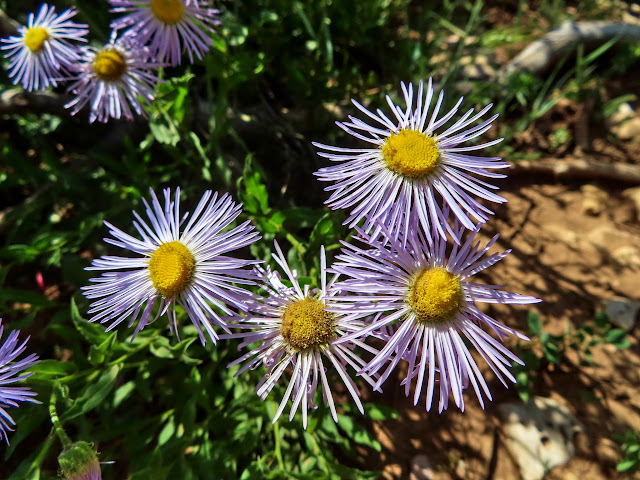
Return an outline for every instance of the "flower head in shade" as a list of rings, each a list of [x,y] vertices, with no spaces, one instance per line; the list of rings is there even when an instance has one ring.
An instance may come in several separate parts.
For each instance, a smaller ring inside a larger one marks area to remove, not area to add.
[[[90,443],[82,441],[72,444],[59,455],[58,460],[61,472],[66,480],[101,480],[101,472],[97,454],[95,447]]]
[[[27,26],[21,26],[18,30],[19,35],[0,40],[4,44],[0,48],[6,51],[4,55],[9,59],[9,74],[14,84],[20,83],[27,90],[38,90],[57,85],[65,75],[74,70],[74,66],[79,59],[76,47],[72,45],[70,41],[86,42],[84,36],[88,33],[87,25],[75,23],[69,20],[78,12],[72,7],[56,16],[54,7],[43,3],[37,15],[30,13],[28,17]]]
[[[34,365],[39,362],[37,354],[31,354],[21,360],[17,358],[25,351],[28,338],[24,340],[21,344],[18,344],[19,331],[11,331],[9,335],[0,348],[0,438],[8,444],[8,432],[13,430],[15,423],[9,414],[6,409],[13,407],[18,407],[18,402],[25,402],[40,403],[33,398],[37,394],[26,387],[10,386],[29,377],[33,374],[31,373],[20,374],[22,371]],[[0,340],[5,329],[0,318]]]
[[[335,276],[327,284],[325,252],[321,249],[320,288],[310,291],[309,284],[301,288],[296,272],[290,269],[280,248],[276,242],[273,258],[285,273],[292,286],[286,286],[281,280],[279,273],[268,269],[257,268],[269,296],[250,303],[248,317],[232,325],[247,332],[222,336],[226,338],[243,338],[240,349],[258,341],[257,346],[228,366],[233,366],[246,362],[234,376],[239,375],[248,369],[254,369],[263,364],[268,370],[255,389],[263,401],[288,369],[290,373],[289,384],[273,420],[278,419],[290,398],[293,402],[289,419],[293,418],[298,407],[302,405],[303,424],[306,429],[308,408],[314,408],[314,398],[317,388],[321,386],[324,400],[329,406],[333,418],[337,423],[337,416],[326,369],[331,366],[336,370],[361,412],[363,411],[357,387],[347,372],[347,365],[359,372],[366,363],[354,352],[354,347],[358,346],[372,353],[378,352],[358,340],[337,344],[336,341],[344,335],[358,330],[362,324],[346,320],[326,310],[332,305],[332,298],[337,292],[333,287]],[[371,385],[374,381],[367,375],[362,376]]]
[[[387,95],[387,100],[392,112],[390,118],[380,109],[373,113],[353,99],[354,105],[368,118],[370,123],[350,116],[350,122],[336,123],[344,131],[369,144],[370,148],[344,148],[314,143],[315,146],[326,151],[318,154],[338,164],[318,170],[316,174],[321,180],[335,183],[325,189],[332,192],[327,204],[332,208],[352,209],[346,222],[352,227],[364,219],[364,230],[369,232],[378,222],[389,229],[392,238],[398,238],[401,232],[406,239],[412,216],[417,217],[424,231],[430,232],[433,224],[441,237],[453,232],[444,213],[444,204],[448,206],[460,223],[468,229],[474,229],[474,224],[467,215],[474,217],[478,222],[485,222],[492,212],[478,201],[475,197],[498,203],[507,201],[490,190],[497,188],[476,177],[505,177],[489,170],[509,167],[499,158],[488,158],[465,154],[498,143],[501,139],[478,145],[466,144],[488,130],[497,116],[481,120],[492,105],[487,106],[474,115],[472,109],[454,119],[463,98],[448,113],[439,116],[444,94],[441,90],[433,108],[434,91],[430,79],[425,90],[422,80],[419,84],[414,109],[414,90],[411,83],[408,88],[402,82],[402,88],[406,105],[404,109],[394,104]]]
[[[110,26],[116,30],[126,29],[126,35],[134,37],[139,44],[148,46],[156,59],[169,65],[177,65],[181,63],[182,52],[186,51],[192,64],[194,55],[199,59],[206,53],[212,44],[210,33],[215,31],[214,27],[219,24],[218,15],[219,11],[210,7],[210,3],[206,1],[190,0],[109,0],[113,7],[111,12],[128,14],[113,21]]]
[[[125,39],[113,40],[101,49],[90,47],[83,47],[78,76],[73,78],[74,82],[68,87],[77,97],[64,106],[71,109],[71,113],[75,114],[89,103],[91,109],[89,119],[91,123],[95,121],[107,122],[109,118],[119,119],[123,117],[132,121],[134,112],[139,115],[143,114],[142,101],[149,106],[154,97],[154,89],[159,79],[152,70],[160,65],[151,61],[151,55],[147,48]]]
[[[87,299],[98,299],[90,305],[91,322],[110,323],[108,331],[129,318],[129,328],[138,320],[134,336],[149,323],[165,313],[169,318],[171,330],[177,332],[176,304],[183,307],[199,333],[201,343],[205,343],[204,329],[215,344],[218,337],[212,326],[216,325],[226,329],[226,324],[214,307],[218,308],[226,317],[235,315],[230,307],[246,310],[245,304],[253,297],[250,293],[235,284],[253,284],[254,271],[243,268],[259,262],[231,257],[224,254],[249,245],[259,238],[249,221],[232,228],[228,227],[241,212],[241,205],[235,203],[227,193],[218,198],[218,194],[207,190],[187,222],[188,213],[181,217],[179,206],[180,188],[172,201],[169,188],[164,190],[164,207],[153,192],[151,205],[144,199],[148,223],[134,211],[134,226],[141,238],[136,238],[106,222],[113,237],[104,239],[109,243],[138,255],[134,258],[107,256],[94,260],[89,270],[105,271],[100,277],[91,279],[94,284],[82,288]],[[151,316],[156,305],[157,313]]]
[[[355,334],[342,338],[361,337],[380,329],[387,334],[386,344],[364,370],[371,375],[386,367],[374,387],[378,387],[385,381],[402,358],[409,362],[408,371],[403,383],[407,397],[415,378],[414,403],[416,405],[426,383],[426,408],[430,411],[437,377],[439,381],[439,410],[447,409],[450,393],[459,408],[464,409],[463,390],[471,383],[483,408],[482,391],[491,399],[488,387],[474,359],[467,348],[464,337],[473,345],[506,387],[505,377],[516,382],[508,369],[512,361],[523,363],[500,342],[511,334],[526,340],[525,336],[479,311],[475,303],[530,304],[540,302],[537,298],[502,291],[500,286],[476,284],[472,276],[505,257],[509,251],[482,258],[497,239],[497,235],[481,249],[474,241],[480,225],[476,226],[462,245],[454,245],[447,256],[445,239],[435,235],[431,246],[420,230],[413,224],[404,248],[401,240],[368,238],[370,248],[364,250],[346,243],[331,270],[350,277],[337,285],[342,293],[333,300],[340,306],[334,311],[346,313],[354,317],[375,316],[370,324]],[[460,235],[465,230],[455,223],[455,234]],[[487,330],[493,332],[501,341],[496,340]],[[383,234],[390,234],[383,228]]]

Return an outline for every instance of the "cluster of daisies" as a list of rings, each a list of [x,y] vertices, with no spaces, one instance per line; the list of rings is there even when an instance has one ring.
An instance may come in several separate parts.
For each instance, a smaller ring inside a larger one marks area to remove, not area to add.
[[[522,334],[493,319],[478,307],[478,303],[531,304],[539,299],[503,291],[502,287],[475,282],[475,275],[501,260],[508,252],[490,253],[497,236],[482,246],[476,237],[492,212],[485,204],[505,202],[489,179],[505,177],[499,171],[509,166],[499,158],[478,156],[474,153],[498,142],[473,142],[490,128],[496,117],[483,118],[492,106],[459,114],[461,98],[450,112],[441,112],[444,96],[429,83],[402,85],[404,108],[387,98],[391,114],[377,108],[374,112],[353,101],[366,120],[354,117],[337,126],[363,143],[360,149],[314,144],[332,165],[315,172],[331,194],[326,203],[333,209],[348,209],[347,224],[354,229],[353,243],[345,242],[333,265],[328,265],[323,247],[320,252],[320,270],[315,289],[302,282],[278,244],[274,245],[275,270],[259,261],[233,256],[260,238],[251,222],[238,223],[242,207],[229,196],[206,191],[191,214],[180,212],[180,188],[144,200],[144,216],[134,212],[134,236],[106,222],[111,236],[104,241],[130,253],[126,256],[103,256],[87,268],[102,273],[81,290],[91,302],[89,317],[113,330],[125,321],[134,335],[163,316],[177,336],[180,319],[188,317],[195,327],[203,345],[223,339],[240,339],[239,349],[248,351],[230,364],[239,376],[249,369],[262,369],[265,373],[255,390],[263,400],[283,378],[286,388],[273,420],[277,420],[291,401],[290,420],[300,407],[305,428],[308,412],[322,399],[337,422],[337,413],[331,387],[338,377],[362,413],[358,376],[378,392],[402,360],[408,364],[401,385],[416,405],[422,396],[429,411],[437,395],[438,411],[447,410],[450,399],[464,411],[464,390],[471,385],[482,407],[492,394],[477,362],[479,355],[503,384],[516,381],[508,368],[519,359],[502,344],[510,335],[527,340]],[[72,87],[80,95],[72,104],[75,109],[90,101],[96,119],[129,114],[122,96],[135,106],[131,91],[152,93],[153,76],[143,68],[150,57],[155,62],[178,63],[181,49],[199,57],[209,43],[201,28],[215,25],[215,13],[195,1],[161,0],[142,1],[110,0],[116,12],[131,12],[111,25],[126,35],[101,50],[75,51],[67,41],[81,39],[85,27],[69,23],[70,10],[57,17],[47,6],[17,38],[7,42],[15,74],[20,73],[28,88],[44,84],[51,71],[71,71],[74,60],[84,66]],[[25,345],[17,346],[17,334],[12,333],[0,352],[1,384],[23,380],[18,374],[37,360],[34,356],[15,362]],[[0,388],[0,431],[5,439],[12,420],[2,408],[33,397],[25,388],[5,387]],[[133,36],[149,46],[130,46]],[[138,52],[149,52],[144,62]]]
[[[202,57],[212,44],[211,34],[219,23],[218,10],[211,8],[209,2],[200,0],[109,0],[112,12],[124,15],[111,22],[112,31],[109,42],[100,48],[84,45],[89,30],[85,24],[75,23],[72,19],[78,13],[74,7],[57,14],[54,7],[43,3],[38,13],[28,15],[27,25],[19,27],[17,35],[0,40],[0,46],[9,62],[9,75],[15,85],[20,83],[26,91],[40,90],[68,83],[68,91],[75,97],[65,105],[73,115],[86,107],[90,109],[89,121],[107,122],[110,118],[131,120],[134,116],[143,114],[143,104],[149,105],[154,98],[155,85],[160,81],[156,72],[161,67],[179,65],[184,51],[191,62]]]
[[[402,85],[406,107],[402,108],[388,99],[392,114],[373,112],[354,101],[355,106],[373,122],[353,118],[338,126],[368,144],[368,148],[348,148],[315,144],[334,165],[318,170],[317,177],[330,183],[328,206],[349,209],[348,224],[355,229],[354,242],[344,244],[334,263],[328,267],[324,250],[320,250],[320,269],[316,289],[301,283],[277,242],[272,255],[278,269],[229,255],[260,238],[250,222],[235,225],[242,208],[228,196],[206,192],[191,215],[180,213],[180,191],[165,190],[162,201],[151,191],[151,203],[145,202],[146,218],[134,212],[135,237],[110,224],[108,243],[137,255],[133,257],[108,256],[95,260],[89,269],[103,272],[82,290],[91,301],[90,320],[106,324],[109,331],[124,321],[137,332],[161,316],[167,316],[172,331],[178,333],[178,306],[191,319],[204,346],[207,340],[240,339],[239,348],[248,350],[229,366],[238,366],[236,377],[249,369],[264,368],[264,376],[255,391],[264,400],[280,380],[288,378],[274,422],[291,401],[290,420],[300,406],[305,427],[308,410],[317,406],[317,389],[337,422],[330,377],[337,374],[361,412],[360,390],[354,378],[360,377],[378,391],[402,360],[409,364],[401,384],[416,404],[424,393],[426,409],[430,409],[437,394],[439,412],[447,408],[451,397],[458,408],[464,409],[463,391],[471,385],[482,406],[492,394],[468,345],[472,345],[502,383],[516,382],[508,367],[520,360],[502,344],[511,335],[526,340],[525,336],[490,317],[476,306],[480,303],[532,304],[539,299],[503,291],[501,287],[474,282],[474,276],[506,256],[508,252],[488,254],[498,236],[483,245],[475,238],[491,212],[483,203],[505,201],[491,190],[497,188],[478,177],[504,177],[494,171],[509,166],[499,159],[468,154],[494,143],[469,144],[491,127],[494,118],[481,119],[490,107],[456,116],[461,101],[450,111],[441,114],[443,92],[435,98],[432,81],[417,87]]]

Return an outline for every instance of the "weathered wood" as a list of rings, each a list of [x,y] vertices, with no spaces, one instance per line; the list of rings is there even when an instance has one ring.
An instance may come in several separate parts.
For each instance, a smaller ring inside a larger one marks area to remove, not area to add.
[[[590,49],[613,39],[620,39],[636,41],[640,41],[640,26],[613,22],[598,21],[574,22],[567,21],[561,24],[561,26],[549,32],[539,39],[533,42],[523,50],[497,73],[499,78],[504,78],[513,73],[521,71],[539,74],[544,72],[565,55],[576,50],[580,44]]]

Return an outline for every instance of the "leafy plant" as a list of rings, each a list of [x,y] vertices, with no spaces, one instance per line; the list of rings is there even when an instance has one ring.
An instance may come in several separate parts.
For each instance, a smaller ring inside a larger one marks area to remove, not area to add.
[[[527,317],[528,331],[531,341],[526,343],[518,342],[517,353],[525,365],[514,364],[514,374],[517,381],[516,390],[523,401],[527,401],[531,396],[537,373],[548,365],[558,365],[565,362],[568,348],[576,352],[581,366],[594,366],[592,348],[603,343],[611,344],[619,350],[628,349],[631,345],[624,330],[612,327],[605,312],[596,312],[593,323],[586,323],[575,329],[569,322],[565,332],[557,336],[544,331],[541,316],[534,312],[529,312]]]

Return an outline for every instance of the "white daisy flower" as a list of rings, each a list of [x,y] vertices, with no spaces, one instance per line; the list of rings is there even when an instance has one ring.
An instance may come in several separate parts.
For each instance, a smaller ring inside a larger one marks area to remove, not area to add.
[[[351,135],[369,144],[370,148],[346,148],[314,143],[316,147],[327,151],[318,154],[339,164],[320,169],[316,174],[320,180],[335,183],[324,189],[332,192],[326,203],[333,209],[352,209],[346,222],[352,228],[364,220],[363,230],[370,232],[378,222],[390,231],[392,238],[406,237],[412,216],[416,216],[424,232],[430,232],[435,224],[437,234],[446,237],[447,231],[453,236],[444,207],[437,199],[437,194],[467,229],[473,229],[474,225],[468,215],[483,223],[493,212],[479,202],[474,196],[499,204],[507,200],[490,191],[496,187],[476,177],[501,178],[505,176],[488,170],[505,168],[510,165],[497,157],[482,157],[465,154],[497,144],[502,138],[478,145],[464,145],[490,129],[498,114],[481,121],[492,105],[487,106],[474,115],[472,108],[459,118],[453,119],[462,102],[462,97],[452,110],[439,118],[444,93],[440,91],[434,109],[429,113],[434,95],[431,78],[425,91],[422,80],[418,85],[415,110],[413,84],[401,84],[406,104],[406,109],[399,108],[387,95],[387,100],[392,112],[391,118],[379,109],[374,113],[352,99],[354,105],[375,123],[371,124],[349,115],[350,122],[337,122],[338,126]]]
[[[125,12],[128,14],[115,20],[110,25],[115,30],[125,29],[125,35],[134,38],[140,45],[148,45],[153,55],[158,61],[171,65],[177,65],[181,63],[181,56],[183,51],[187,52],[190,62],[193,63],[194,54],[199,60],[207,52],[212,44],[210,35],[219,23],[217,9],[209,8],[211,2],[194,0],[109,0],[113,7],[111,11],[115,13]]]
[[[169,189],[164,190],[164,209],[151,189],[152,201],[151,206],[143,199],[150,226],[134,211],[134,226],[141,238],[135,238],[105,221],[113,238],[103,239],[108,243],[140,255],[136,258],[105,256],[95,260],[87,270],[105,271],[100,277],[91,279],[94,285],[82,287],[84,295],[90,299],[99,299],[90,305],[91,322],[109,323],[108,332],[129,317],[129,328],[138,320],[134,336],[147,325],[166,313],[169,319],[171,331],[177,333],[176,305],[183,307],[199,333],[200,341],[205,344],[204,329],[215,344],[218,338],[214,325],[227,329],[226,324],[214,307],[231,317],[236,314],[229,307],[246,310],[246,304],[253,294],[234,284],[254,285],[255,274],[250,270],[243,268],[260,262],[224,256],[228,252],[248,246],[260,237],[249,221],[233,228],[227,228],[241,212],[241,204],[236,204],[227,193],[218,198],[218,194],[206,191],[186,225],[182,228],[189,214],[179,217],[179,187],[172,202]],[[157,305],[157,314],[152,318],[152,312]]]
[[[248,369],[254,369],[263,365],[268,369],[256,388],[257,393],[263,401],[286,371],[290,372],[288,387],[273,419],[274,424],[291,398],[293,402],[288,420],[293,418],[298,407],[302,405],[303,425],[306,429],[308,409],[315,408],[314,399],[317,388],[321,385],[324,402],[329,406],[333,419],[337,422],[337,413],[330,386],[328,367],[333,367],[346,386],[361,413],[363,409],[357,386],[348,373],[347,366],[359,372],[366,364],[354,350],[356,346],[375,355],[376,350],[357,340],[350,342],[336,343],[343,335],[357,331],[363,325],[358,322],[347,321],[327,310],[333,303],[335,276],[327,283],[325,249],[321,248],[320,288],[310,291],[309,285],[300,286],[296,271],[290,269],[279,245],[275,243],[276,253],[273,257],[293,286],[288,287],[281,280],[280,273],[256,267],[263,282],[262,286],[270,295],[266,298],[260,298],[250,304],[247,318],[231,326],[248,331],[221,336],[225,338],[242,338],[241,349],[259,341],[253,349],[229,365],[229,367],[245,363],[235,375],[239,375]],[[372,385],[374,380],[365,374],[361,376]]]
[[[144,115],[143,104],[150,105],[155,96],[155,85],[160,81],[154,72],[160,65],[152,61],[149,50],[126,39],[113,39],[102,48],[86,47],[81,48],[82,57],[78,65],[78,73],[68,89],[77,97],[65,105],[73,116],[86,105],[90,105],[89,122],[107,122],[110,118],[119,119],[123,117],[131,121],[134,117],[134,112],[138,115]]]
[[[447,257],[447,241],[435,233],[430,243],[414,222],[406,240],[392,238],[386,229],[382,229],[385,239],[372,239],[359,229],[359,233],[368,244],[366,250],[347,243],[330,270],[349,277],[336,285],[342,293],[334,297],[334,312],[346,314],[353,319],[374,316],[368,326],[339,340],[344,341],[360,338],[380,329],[387,334],[386,344],[364,370],[371,375],[386,367],[375,384],[376,389],[384,382],[402,358],[410,363],[403,383],[407,397],[415,378],[414,405],[418,402],[426,383],[426,409],[430,410],[436,382],[439,378],[439,412],[447,408],[450,394],[459,408],[464,410],[463,389],[472,384],[480,403],[484,407],[482,392],[491,400],[489,388],[466,344],[464,338],[473,345],[506,387],[505,377],[515,383],[515,379],[508,369],[514,361],[523,363],[485,329],[490,330],[502,341],[512,335],[524,340],[529,339],[519,332],[500,323],[479,310],[475,302],[525,305],[540,302],[538,298],[502,291],[500,286],[475,283],[472,276],[503,259],[509,252],[495,253],[481,260],[497,239],[497,235],[481,249],[474,241],[481,224],[476,226],[462,246],[454,245]],[[461,236],[464,229],[456,223],[455,234]]]
[[[70,8],[57,15],[53,6],[42,4],[37,15],[30,13],[28,17],[27,26],[21,26],[18,30],[19,35],[0,40],[3,44],[0,49],[5,50],[5,57],[9,59],[9,75],[14,84],[20,83],[24,89],[31,91],[44,89],[50,86],[57,86],[58,82],[65,81],[64,77],[73,70],[79,59],[77,48],[70,41],[86,42],[85,36],[88,32],[87,25],[75,23],[69,20],[78,13],[75,8]]]

